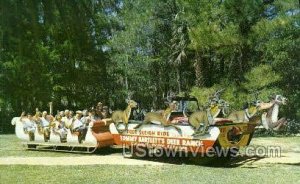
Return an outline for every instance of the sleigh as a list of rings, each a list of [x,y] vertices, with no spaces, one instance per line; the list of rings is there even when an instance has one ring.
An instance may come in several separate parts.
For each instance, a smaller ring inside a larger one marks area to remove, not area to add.
[[[153,122],[146,124],[142,121],[138,121],[130,120],[127,126],[123,123],[113,123],[111,119],[102,120],[91,123],[87,128],[87,133],[83,140],[79,142],[79,134],[68,129],[67,140],[63,142],[59,134],[51,133],[46,141],[41,130],[37,129],[32,139],[24,130],[22,121],[15,120],[15,131],[18,138],[22,140],[28,149],[72,152],[89,153],[93,153],[96,149],[111,146],[119,146],[132,148],[141,147],[154,149],[158,148],[162,149],[198,153],[207,153],[217,149],[238,149],[249,144],[255,129],[256,124],[246,123],[234,123],[230,120],[225,118],[214,118],[214,122],[206,126],[203,134],[196,134],[195,128],[190,125],[189,120],[189,116],[195,111],[199,111],[198,102],[196,98],[182,97],[176,97],[172,99],[178,101],[179,106],[177,111],[172,112],[170,117],[171,123],[175,126],[165,126],[157,122]]]
[[[79,132],[73,132],[69,129],[67,129],[67,133],[66,140],[62,142],[61,136],[57,133],[51,128],[51,134],[46,141],[43,133],[40,129],[36,129],[34,133],[34,138],[30,137],[28,133],[24,131],[23,124],[21,121],[16,120],[15,125],[15,133],[18,138],[22,140],[27,149],[34,150],[40,150],[53,151],[66,152],[87,153],[91,153],[95,152],[99,148],[107,147],[114,144],[114,141],[112,135],[109,130],[109,125],[111,122],[110,120],[106,120],[93,122],[90,126],[87,127],[87,132],[83,140],[79,142]]]
[[[150,124],[142,125],[140,129],[137,130],[133,128],[139,123],[137,122],[131,122],[128,127],[128,131],[119,134],[120,130],[125,129],[125,126],[119,125],[120,127],[117,128],[114,123],[110,125],[110,131],[113,137],[115,144],[134,148],[138,146],[151,149],[156,148],[169,149],[181,151],[190,152],[206,153],[216,149],[230,149],[234,148],[238,149],[249,144],[252,138],[254,131],[255,125],[244,123],[235,124],[231,121],[227,119],[218,119],[215,125],[209,126],[206,134],[197,136],[193,135],[195,130],[189,125],[185,124],[181,125],[177,125],[181,130],[180,134],[175,128],[171,127],[166,127],[155,124]]]
[[[195,133],[195,128],[190,125],[186,115],[189,115],[195,111],[199,110],[198,102],[195,98],[177,97],[175,99],[180,105],[177,111],[171,113],[171,122],[175,126],[164,126],[158,122],[153,121],[153,122],[146,124],[140,121],[131,121],[128,126],[128,130],[126,131],[126,126],[121,124],[121,125],[110,124],[110,131],[113,137],[115,144],[126,146],[134,151],[137,147],[144,148],[170,150],[198,153],[207,153],[219,149],[226,149],[230,150],[235,149],[239,149],[240,147],[247,146],[250,142],[255,129],[256,124],[246,123],[234,123],[230,120],[225,118],[215,118],[212,124],[206,127],[206,131],[200,135]],[[140,127],[137,130],[136,127]]]

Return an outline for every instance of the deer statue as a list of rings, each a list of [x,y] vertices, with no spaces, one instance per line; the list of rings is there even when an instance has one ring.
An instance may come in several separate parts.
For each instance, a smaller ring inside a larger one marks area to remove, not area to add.
[[[262,102],[258,99],[259,92],[257,90],[254,94],[255,98],[256,99],[249,103],[248,104],[247,102],[243,109],[243,110],[231,112],[227,118],[233,121],[233,123],[237,123],[254,122],[259,118],[256,117],[260,117],[260,116],[259,112],[265,109],[267,109],[271,107],[269,104]]]
[[[172,102],[172,97],[176,95],[171,91],[170,90],[167,94],[166,98],[167,102],[170,105],[164,110],[163,110],[155,112],[150,112],[146,114],[144,119],[143,122],[143,123],[137,125],[134,129],[137,129],[141,126],[147,124],[154,124],[161,125],[165,127],[174,127],[181,135],[181,129],[175,125],[170,123],[169,119],[171,115],[172,112],[176,110],[176,102]]]
[[[133,100],[126,100],[127,104],[128,104],[127,108],[123,111],[119,110],[114,112],[113,113],[111,118],[112,120],[116,125],[117,128],[120,123],[124,123],[125,125],[125,130],[129,129],[128,128],[128,123],[132,108],[138,107],[137,106],[137,102],[136,102]]]
[[[232,112],[227,118],[231,120],[235,123],[239,123],[248,122],[253,124],[256,125],[262,124],[264,128],[269,129],[273,129],[271,130],[277,131],[281,129],[285,126],[287,122],[285,118],[282,118],[278,120],[279,106],[281,105],[285,105],[287,100],[286,98],[281,95],[275,95],[270,102],[266,103],[257,100],[248,105],[248,107],[241,111]],[[268,109],[268,111],[261,114],[261,113],[258,112]]]
[[[188,120],[190,125],[195,129],[195,131],[194,135],[201,135],[205,134],[206,130],[210,124],[211,125],[215,123],[214,122],[215,119],[222,111],[223,115],[226,115],[226,110],[228,107],[229,106],[227,102],[219,98],[220,94],[223,90],[219,90],[213,95],[209,101],[209,107],[204,111],[199,111],[192,113]]]
[[[174,127],[181,135],[181,129],[175,125],[170,123],[169,118],[173,110],[175,110],[176,104],[175,102],[171,102],[168,108],[162,112],[150,112],[146,114],[144,119],[143,123],[137,125],[134,129],[136,129],[143,125],[148,124],[156,124],[161,125],[165,127]]]
[[[257,100],[250,102],[252,103],[247,103],[247,106],[244,107],[244,110],[237,111],[231,112],[227,118],[233,121],[233,123],[242,123],[249,122],[251,118],[252,118],[257,115],[260,110],[263,110],[261,101],[256,99]]]
[[[286,118],[282,118],[278,119],[279,110],[279,106],[282,105],[286,105],[287,101],[287,98],[286,98],[281,95],[276,95],[272,97],[270,103],[269,101],[270,106],[271,106],[267,112],[262,114],[261,122],[264,128],[266,129],[270,129],[275,131],[279,131],[283,129],[287,123],[287,122]]]

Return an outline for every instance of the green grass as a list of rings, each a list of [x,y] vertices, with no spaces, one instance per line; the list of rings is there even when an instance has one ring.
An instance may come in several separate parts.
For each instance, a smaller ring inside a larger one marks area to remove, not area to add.
[[[1,135],[0,133],[0,157],[14,156],[31,157],[44,157],[48,156],[51,157],[70,156],[78,156],[78,154],[68,153],[54,152],[38,151],[34,151],[26,150],[26,148],[22,143],[22,141],[18,139],[15,135],[11,134],[12,135]]]
[[[131,166],[109,165],[70,166],[42,166],[20,165],[0,165],[0,184],[13,183],[130,183],[146,183],[150,182],[161,183],[251,183],[300,183],[300,170],[299,163],[293,164],[268,164],[257,167],[246,167],[246,165],[233,164],[225,165],[216,163],[212,164],[196,165],[182,161],[168,163],[175,163],[174,165],[156,166]],[[21,142],[13,135],[0,135],[0,157],[6,157],[10,156],[25,157],[33,156],[37,157],[51,156],[56,157],[65,156],[78,156],[78,154],[34,151],[29,151],[22,147]],[[259,145],[275,143],[279,143],[284,145],[299,146],[300,137],[293,137],[279,138],[273,137],[271,138],[257,138],[252,142]],[[213,162],[222,162],[220,159]],[[101,151],[96,154],[103,154]]]
[[[122,166],[102,165],[80,166],[20,166],[0,166],[0,173],[1,183],[82,183],[146,183],[150,182],[161,183],[244,183],[300,183],[300,168],[296,166],[281,166],[257,168],[216,168],[186,165],[164,166]]]
[[[262,146],[260,145],[267,146],[272,146],[277,145],[275,146],[280,146],[283,153],[292,152],[300,153],[300,137],[260,137],[256,138],[253,138],[250,144],[250,145],[257,146]]]
[[[0,158],[3,157],[13,156],[24,157],[71,157],[83,155],[89,155],[87,154],[72,153],[62,152],[40,151],[30,150],[26,150],[26,146],[22,144],[22,141],[18,139],[15,135],[11,134],[10,135],[6,134],[2,135],[0,133]],[[98,150],[97,149],[96,154],[105,155],[117,152],[120,150],[107,149],[103,148],[103,149]]]

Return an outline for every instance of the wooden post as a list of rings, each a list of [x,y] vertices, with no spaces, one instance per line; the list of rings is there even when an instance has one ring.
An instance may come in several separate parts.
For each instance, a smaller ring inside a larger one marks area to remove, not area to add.
[[[51,102],[49,102],[49,114],[52,115],[53,115],[53,103]]]

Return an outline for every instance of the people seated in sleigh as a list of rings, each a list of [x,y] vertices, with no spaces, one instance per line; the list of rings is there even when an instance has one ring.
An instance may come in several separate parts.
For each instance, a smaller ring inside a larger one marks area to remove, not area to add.
[[[82,122],[81,119],[83,114],[82,111],[76,111],[76,113],[74,121],[72,123],[71,128],[71,132],[74,134],[78,135],[78,142],[81,143],[85,140],[85,138],[87,131],[87,124]]]
[[[35,132],[37,127],[33,117],[32,114],[28,113],[27,112],[27,117],[25,113],[26,112],[22,112],[20,120],[23,124],[23,128],[24,132],[25,133],[29,135],[29,141],[34,141],[35,139]]]
[[[53,133],[59,136],[60,138],[61,143],[63,143],[67,142],[67,135],[68,133],[65,122],[61,120],[63,119],[62,118],[60,114],[59,114],[57,115],[56,115],[55,119],[56,120],[51,123],[53,128]]]

